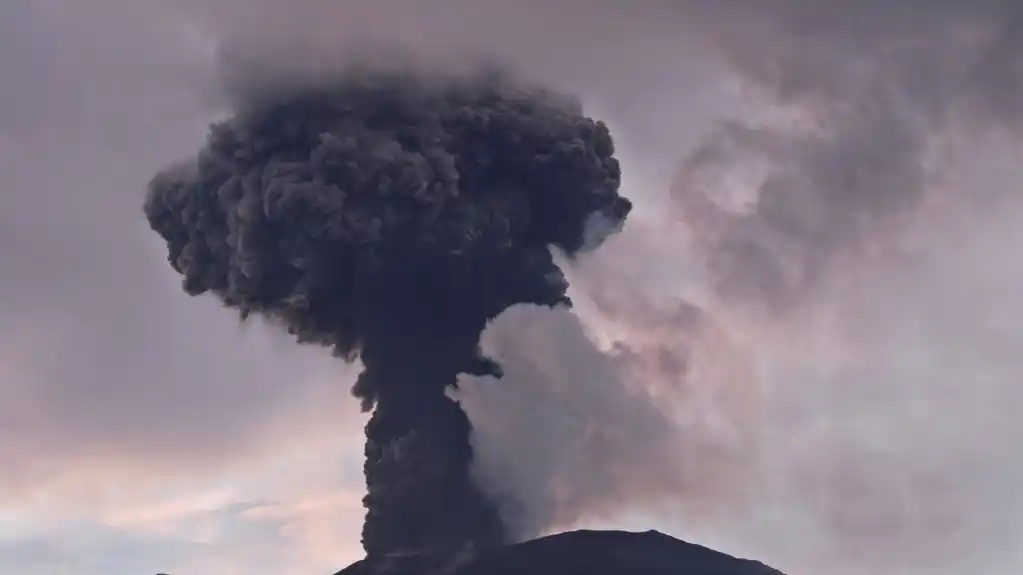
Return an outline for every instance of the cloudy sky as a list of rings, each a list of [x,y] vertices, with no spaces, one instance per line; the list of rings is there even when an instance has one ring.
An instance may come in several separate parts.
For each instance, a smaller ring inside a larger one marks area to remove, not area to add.
[[[348,393],[353,369],[257,324],[241,326],[213,301],[185,297],[141,213],[142,193],[155,170],[195,150],[218,107],[215,54],[225,43],[265,55],[300,42],[335,55],[395,43],[432,59],[498,59],[522,74],[580,94],[591,114],[606,119],[619,142],[627,194],[637,202],[636,213],[625,233],[570,271],[579,316],[519,309],[499,319],[484,341],[508,366],[508,382],[467,381],[461,395],[478,428],[479,476],[490,488],[530,502],[507,512],[524,530],[549,531],[577,525],[655,528],[799,573],[1009,574],[1023,567],[1023,468],[1013,439],[1023,432],[1023,309],[1021,133],[1023,117],[1023,13],[1009,0],[637,0],[470,1],[354,0],[7,0],[0,5],[0,453],[0,572],[26,574],[328,574],[360,556],[362,415]]]

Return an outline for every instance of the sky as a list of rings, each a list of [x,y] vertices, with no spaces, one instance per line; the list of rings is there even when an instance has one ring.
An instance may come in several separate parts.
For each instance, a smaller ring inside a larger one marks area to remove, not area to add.
[[[1023,15],[1009,0],[640,0],[478,1],[346,0],[6,0],[0,14],[0,303],[0,573],[35,575],[134,573],[283,575],[333,572],[360,556],[362,426],[366,420],[348,391],[356,372],[319,349],[300,347],[259,322],[243,325],[210,299],[186,297],[140,211],[146,183],[157,170],[197,149],[210,119],[222,112],[217,91],[217,50],[226,45],[270,59],[299,43],[340,58],[396,44],[427,59],[500,61],[523,75],[581,95],[589,114],[607,120],[618,143],[627,194],[637,205],[623,234],[567,270],[578,313],[511,310],[487,331],[483,344],[506,365],[507,381],[465,380],[459,393],[477,429],[478,476],[488,489],[518,498],[506,515],[526,533],[582,526],[656,529],[771,564],[792,574],[1017,574],[1023,566],[1023,466],[1013,441],[1023,430],[1023,324],[1021,246],[1023,89]]]

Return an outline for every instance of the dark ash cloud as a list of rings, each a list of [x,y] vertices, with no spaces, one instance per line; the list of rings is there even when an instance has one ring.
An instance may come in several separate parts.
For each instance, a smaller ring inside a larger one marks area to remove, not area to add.
[[[234,116],[211,126],[208,140],[192,166],[178,166],[154,178],[144,208],[151,227],[167,242],[170,266],[183,276],[183,288],[190,296],[211,293],[245,318],[259,315],[284,328],[301,343],[321,344],[348,361],[360,359],[364,367],[352,391],[373,414],[366,428],[367,517],[362,541],[369,554],[504,541],[506,531],[493,505],[472,483],[469,419],[445,393],[460,373],[501,376],[500,366],[479,352],[478,339],[486,323],[513,304],[568,305],[567,285],[551,254],[552,247],[571,255],[600,244],[588,232],[595,217],[610,223],[605,234],[623,225],[632,203],[617,194],[621,173],[607,126],[585,116],[572,98],[517,82],[491,69],[465,76],[402,66],[382,68],[357,66],[325,76],[288,77],[271,70],[258,82],[251,66],[229,76]]]

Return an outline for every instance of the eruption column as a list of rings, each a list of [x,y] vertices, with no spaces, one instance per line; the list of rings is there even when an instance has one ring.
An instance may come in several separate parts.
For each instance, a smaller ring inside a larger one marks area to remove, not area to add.
[[[373,415],[366,428],[367,515],[362,543],[369,554],[503,543],[506,534],[495,504],[474,487],[471,477],[470,424],[463,410],[445,394],[460,373],[501,376],[500,366],[480,353],[478,339],[487,322],[514,304],[569,305],[564,277],[552,259],[551,246],[572,255],[598,244],[601,238],[624,223],[632,204],[618,195],[620,172],[607,126],[584,116],[575,100],[491,73],[459,76],[362,69],[316,83],[250,82],[237,91],[233,117],[212,126],[207,143],[194,162],[162,172],[151,183],[144,210],[151,226],[167,243],[170,265],[183,276],[184,290],[193,296],[209,292],[246,318],[255,313],[287,329],[299,342],[325,345],[350,362],[360,357],[364,368],[352,392]]]

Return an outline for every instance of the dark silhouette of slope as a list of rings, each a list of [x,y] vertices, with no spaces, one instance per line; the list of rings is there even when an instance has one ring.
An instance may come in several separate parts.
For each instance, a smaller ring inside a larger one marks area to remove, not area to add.
[[[640,533],[581,530],[554,535],[522,543],[476,550],[467,549],[456,553],[445,552],[382,556],[364,559],[340,571],[335,575],[784,575],[778,571],[756,561],[740,559],[701,546],[688,543],[654,531]]]

